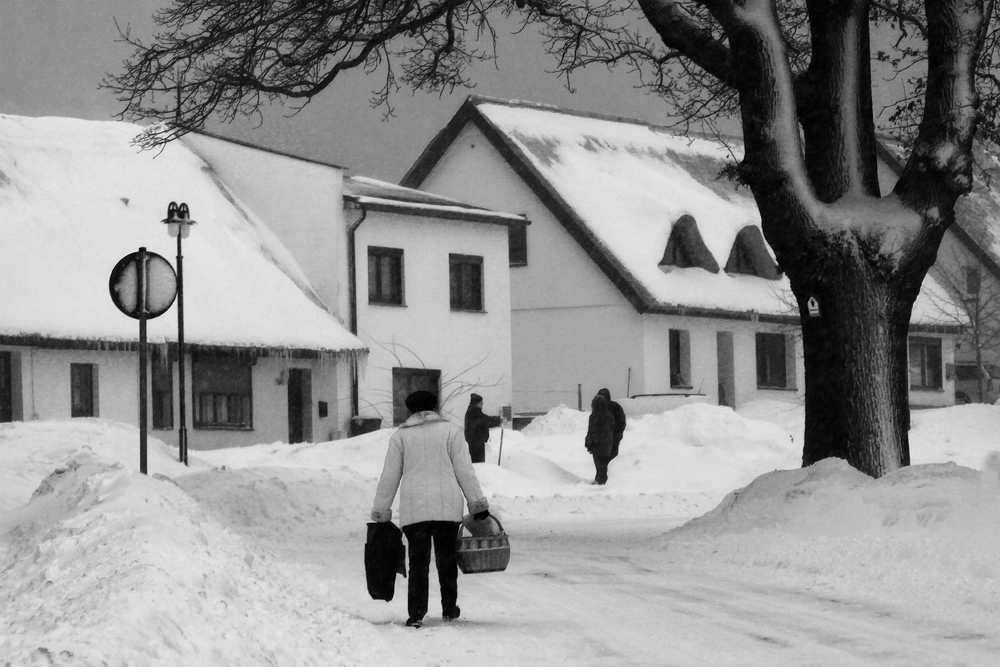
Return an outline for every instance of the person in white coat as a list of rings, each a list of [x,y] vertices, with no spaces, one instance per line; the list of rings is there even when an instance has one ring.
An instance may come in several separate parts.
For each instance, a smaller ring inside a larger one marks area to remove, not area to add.
[[[458,619],[460,612],[457,602],[457,569],[456,542],[466,500],[470,512],[478,521],[489,517],[489,506],[475,473],[463,431],[437,413],[437,398],[432,392],[418,391],[407,396],[405,403],[411,415],[391,436],[371,515],[373,521],[384,522],[392,519],[391,506],[398,490],[400,494],[399,522],[408,543],[409,553],[408,612],[407,626],[421,627],[428,605],[428,582],[431,548],[433,544],[440,588],[443,617],[448,620]]]

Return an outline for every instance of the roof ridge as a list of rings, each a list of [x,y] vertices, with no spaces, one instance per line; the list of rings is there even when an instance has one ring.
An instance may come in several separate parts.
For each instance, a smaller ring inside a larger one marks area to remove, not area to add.
[[[349,167],[299,155],[284,151],[256,144],[246,141],[206,131],[202,129],[186,129],[184,134],[193,134],[202,136],[248,148],[292,159],[327,167],[341,170],[348,171]],[[183,134],[179,138],[183,139]]]
[[[717,141],[721,138],[743,142],[743,136],[720,133],[711,133],[698,130],[682,130],[672,126],[650,122],[641,119],[573,109],[552,104],[502,98],[480,95],[469,95],[465,103],[477,106],[484,103],[546,111],[584,118],[641,126],[656,132],[661,132],[677,136],[686,137],[693,136],[704,139]]]
[[[348,193],[345,187],[345,197],[375,197],[395,201],[421,203],[428,205],[458,207],[478,211],[498,213],[498,211],[475,205],[443,195],[370,177],[358,175],[344,177],[345,186],[351,181],[364,185],[363,180],[371,181],[375,184],[367,184],[370,188],[385,187],[401,191],[398,195],[387,192],[377,195],[352,192]],[[424,196],[421,198],[415,197],[405,198],[402,193],[412,193]],[[424,199],[428,201],[418,201]]]

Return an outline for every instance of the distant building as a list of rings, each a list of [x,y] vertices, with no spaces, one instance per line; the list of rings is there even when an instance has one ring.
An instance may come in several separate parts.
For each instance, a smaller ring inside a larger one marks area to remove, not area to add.
[[[510,404],[510,322],[506,259],[507,226],[528,224],[524,217],[496,213],[370,179],[345,179],[342,168],[203,134],[190,134],[158,151],[142,152],[130,143],[141,128],[130,124],[0,116],[0,323],[0,421],[94,416],[138,424],[137,323],[116,310],[109,295],[108,276],[119,259],[143,246],[175,264],[176,244],[162,223],[169,201],[187,202],[196,223],[184,245],[186,362],[189,442],[191,450],[245,444],[336,439],[360,428],[398,423],[405,383],[421,382],[451,399],[446,407],[453,417],[465,410],[460,398],[474,391],[488,397],[496,409]],[[177,321],[174,307],[148,324],[151,348],[149,422],[157,438],[176,444],[178,416]],[[368,276],[382,280],[374,289]]]
[[[789,287],[761,233],[759,213],[750,192],[718,177],[722,168],[742,153],[741,141],[680,135],[671,128],[522,102],[470,97],[411,167],[401,184],[524,215],[532,221],[530,228],[511,227],[511,297],[513,340],[514,408],[519,413],[540,413],[560,404],[584,406],[599,388],[608,387],[614,397],[637,396],[646,403],[663,406],[690,394],[733,408],[758,399],[800,401],[804,386],[798,314]],[[954,401],[954,381],[945,371],[952,362],[957,325],[943,322],[934,302],[949,300],[946,290],[930,276],[914,310],[911,331],[911,406],[949,405]]]
[[[368,356],[352,375],[350,413],[366,421],[366,427],[398,424],[407,417],[404,401],[409,392],[423,387],[441,395],[443,413],[460,422],[472,391],[481,394],[494,412],[511,403],[511,353],[509,289],[506,246],[509,227],[522,228],[529,223],[523,216],[493,212],[451,199],[368,178],[344,176],[344,169],[203,133],[185,134],[181,141],[206,161],[215,175],[267,223],[300,265],[327,307],[367,345]]]
[[[974,148],[975,172],[972,192],[958,200],[956,207],[956,220],[945,234],[929,275],[948,292],[948,298],[937,301],[941,323],[963,324],[963,332],[956,345],[954,366],[948,365],[944,373],[956,380],[956,399],[960,402],[995,402],[1000,391],[1000,158],[981,144]],[[889,192],[902,172],[904,148],[890,139],[884,137],[880,146],[880,181],[883,191]],[[978,335],[983,367],[977,367],[976,328]],[[979,386],[976,375],[983,375],[982,396],[978,396]]]
[[[487,411],[494,415],[511,402],[511,341],[508,231],[524,229],[528,221],[522,216],[474,208],[447,198],[363,177],[348,177],[344,185],[347,222],[357,269],[355,316],[358,334],[371,350],[360,383],[360,414],[397,425],[406,419],[405,397],[416,389],[429,389],[440,395],[444,414],[461,423],[471,392],[483,395]]]
[[[184,247],[187,424],[191,450],[276,441],[324,439],[345,430],[350,416],[350,367],[367,349],[328,309],[295,258],[263,223],[185,146],[175,142],[160,152],[141,152],[130,142],[142,128],[129,124],[57,118],[0,117],[0,421],[94,417],[139,424],[137,322],[115,309],[109,291],[109,275],[119,259],[144,247],[175,263],[176,243],[162,223],[171,200],[187,202],[196,224]],[[178,427],[177,306],[147,324],[150,347],[148,422],[157,438],[176,444]]]

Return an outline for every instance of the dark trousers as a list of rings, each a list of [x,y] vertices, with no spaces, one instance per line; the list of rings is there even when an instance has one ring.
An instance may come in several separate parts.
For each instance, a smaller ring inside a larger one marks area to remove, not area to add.
[[[481,442],[469,442],[468,444],[471,458],[473,463],[481,463],[485,462],[485,441]]]
[[[595,481],[599,484],[606,484],[608,477],[608,465],[613,457],[607,456],[600,456],[594,453],[593,457],[596,470],[596,476]]]
[[[422,618],[426,615],[428,606],[429,569],[432,542],[435,555],[435,561],[440,585],[442,610],[446,614],[453,610],[457,603],[457,576],[458,572],[456,552],[456,544],[459,526],[459,522],[437,521],[428,521],[411,524],[402,528],[408,542],[409,552],[408,610],[410,618]]]

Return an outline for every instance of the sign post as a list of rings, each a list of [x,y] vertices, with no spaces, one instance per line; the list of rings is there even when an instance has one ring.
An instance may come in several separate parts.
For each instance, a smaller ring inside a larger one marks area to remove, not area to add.
[[[137,286],[136,290],[138,305],[139,333],[139,428],[140,470],[141,474],[147,474],[147,400],[148,396],[147,385],[147,329],[146,325],[147,315],[146,304],[147,300],[146,289],[147,263],[147,253],[145,247],[140,247],[136,261]]]
[[[176,297],[176,276],[172,267],[162,256],[147,251],[145,247],[140,247],[138,251],[122,258],[112,271],[109,283],[109,289],[113,303],[125,314],[139,320],[139,420],[140,472],[147,475],[147,336],[146,321],[156,317],[167,311]]]

